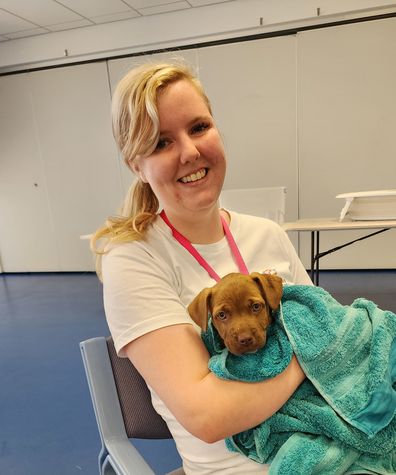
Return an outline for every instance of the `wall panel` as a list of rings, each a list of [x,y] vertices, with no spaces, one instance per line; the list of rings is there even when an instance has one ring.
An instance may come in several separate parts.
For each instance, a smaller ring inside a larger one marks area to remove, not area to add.
[[[2,153],[1,166],[1,237],[0,246],[4,271],[67,271],[94,270],[93,259],[88,248],[88,242],[79,240],[80,235],[91,233],[116,209],[122,198],[121,180],[111,133],[110,116],[110,95],[105,62],[86,65],[42,71],[19,76],[0,77],[2,111],[8,111],[1,115]]]
[[[42,159],[47,180],[48,196],[59,254],[59,270],[84,270],[92,268],[92,257],[88,249],[88,243],[79,239],[80,235],[90,233],[103,223],[108,214],[112,214],[121,199],[121,188],[115,148],[112,138],[109,112],[110,106],[110,97],[105,62],[38,72],[30,74],[30,87],[32,92]]]
[[[309,31],[298,34],[297,40],[298,86],[297,93],[298,115],[300,183],[300,218],[338,216],[344,202],[334,198],[337,194],[347,192],[396,188],[396,90],[395,86],[396,74],[396,18]],[[356,244],[325,258],[322,263],[323,267],[336,268],[396,268],[396,229],[384,234]],[[329,232],[321,234],[323,250],[364,235],[364,232]],[[308,263],[309,239],[305,234],[302,241],[301,250],[304,262]]]
[[[264,39],[255,41],[203,48],[199,50],[199,65],[200,77],[212,102],[215,118],[224,139],[228,160],[228,169],[225,188],[253,188],[263,186],[287,186],[286,215],[287,221],[297,219],[298,203],[298,189],[296,139],[296,112],[295,91],[296,75],[295,52],[295,35],[278,38]]]
[[[45,175],[37,132],[37,127],[28,74],[0,78],[0,141],[1,145],[0,158],[0,249],[3,271],[13,272],[46,271],[57,269],[59,264],[56,239],[48,199],[47,179]]]

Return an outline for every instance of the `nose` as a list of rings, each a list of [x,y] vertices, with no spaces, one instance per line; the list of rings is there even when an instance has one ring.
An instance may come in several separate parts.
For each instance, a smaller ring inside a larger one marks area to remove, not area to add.
[[[180,142],[180,160],[182,164],[193,162],[199,158],[200,154],[194,139],[189,136],[185,136]]]
[[[243,332],[239,334],[237,340],[238,338],[238,343],[243,346],[247,346],[251,345],[254,341],[254,339],[252,335],[245,332]]]

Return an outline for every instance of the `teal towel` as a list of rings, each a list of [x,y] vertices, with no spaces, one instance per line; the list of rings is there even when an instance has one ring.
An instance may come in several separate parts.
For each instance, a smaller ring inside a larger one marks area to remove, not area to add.
[[[267,343],[264,348],[253,354],[234,356],[225,349],[211,322],[202,337],[211,355],[208,367],[221,378],[249,381],[258,381],[278,374],[288,365],[294,351],[308,378],[284,406],[272,417],[255,428],[226,439],[227,448],[239,452],[260,463],[271,463],[270,474],[288,475],[292,473],[308,475],[334,475],[346,473],[396,473],[396,315],[388,311],[381,311],[374,303],[360,298],[350,306],[343,306],[324,290],[316,286],[285,286],[281,309],[270,328]]]

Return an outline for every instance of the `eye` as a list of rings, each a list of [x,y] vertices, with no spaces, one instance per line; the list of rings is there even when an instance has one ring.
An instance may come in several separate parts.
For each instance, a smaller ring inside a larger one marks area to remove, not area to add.
[[[262,304],[257,302],[255,304],[254,302],[251,306],[252,311],[256,313],[260,311],[262,308]]]
[[[164,149],[169,144],[169,140],[165,138],[160,138],[158,141],[158,142],[155,149],[156,151],[160,151]]]
[[[228,317],[227,316],[226,312],[222,311],[221,311],[216,314],[216,318],[218,318],[220,320],[224,320]]]
[[[211,125],[207,122],[199,122],[192,127],[191,132],[193,134],[198,134],[203,132],[209,128],[210,126]]]

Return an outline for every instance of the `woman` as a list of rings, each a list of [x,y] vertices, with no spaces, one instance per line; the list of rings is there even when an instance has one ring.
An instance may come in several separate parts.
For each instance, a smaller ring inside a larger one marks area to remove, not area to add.
[[[285,403],[305,378],[295,358],[284,372],[273,379],[255,384],[220,380],[208,371],[208,354],[200,338],[200,330],[189,317],[186,307],[200,290],[215,283],[211,269],[220,276],[240,270],[224,233],[228,225],[249,272],[274,270],[288,282],[309,284],[310,280],[286,235],[276,223],[260,218],[245,216],[219,209],[218,200],[225,176],[226,165],[224,148],[213,118],[209,101],[198,81],[185,66],[150,64],[133,70],[121,80],[113,97],[113,130],[116,141],[127,164],[137,176],[137,182],[126,202],[122,217],[110,219],[94,236],[93,247],[98,239],[107,238],[101,264],[106,315],[118,354],[130,359],[142,375],[150,388],[154,406],[166,421],[173,435],[187,474],[241,474],[266,473],[267,468],[239,454],[228,452],[223,438],[252,427],[269,417]],[[193,246],[190,251],[178,240],[174,228]],[[202,258],[201,265],[189,251],[198,253]]]

